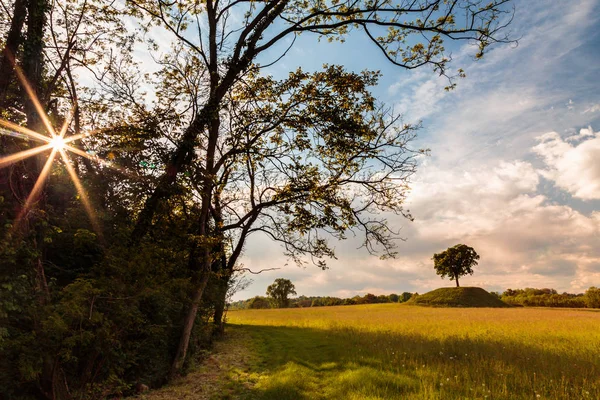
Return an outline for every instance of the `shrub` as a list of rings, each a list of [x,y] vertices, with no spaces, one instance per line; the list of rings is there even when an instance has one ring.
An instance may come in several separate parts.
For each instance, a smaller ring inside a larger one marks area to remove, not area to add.
[[[588,308],[600,308],[600,288],[592,287],[590,287],[586,292],[584,298],[585,296],[585,302]]]

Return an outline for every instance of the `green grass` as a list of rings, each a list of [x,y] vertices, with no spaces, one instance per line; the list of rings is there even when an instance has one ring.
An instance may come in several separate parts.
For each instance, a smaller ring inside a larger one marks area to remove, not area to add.
[[[245,367],[246,381],[252,381],[246,388],[244,398],[261,399],[510,399],[600,399],[600,313],[581,310],[502,308],[438,308],[410,307],[397,304],[379,304],[375,305],[273,310],[243,310],[229,313],[230,333],[246,336],[249,364]]]
[[[511,307],[483,289],[478,287],[451,287],[449,288],[440,288],[424,294],[412,298],[405,304],[414,305],[440,307]]]

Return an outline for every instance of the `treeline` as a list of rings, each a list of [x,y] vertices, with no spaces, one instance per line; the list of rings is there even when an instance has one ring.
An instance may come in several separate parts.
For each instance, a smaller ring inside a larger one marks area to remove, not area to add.
[[[400,294],[376,295],[368,293],[363,296],[358,295],[351,298],[343,298],[328,296],[300,296],[296,298],[290,299],[290,308],[301,308],[327,306],[352,305],[386,303],[403,303],[419,293],[404,292]],[[230,304],[230,309],[234,310],[239,309],[256,309],[277,308],[271,299],[261,296],[257,296],[250,299],[237,301]]]
[[[600,308],[600,289],[595,287],[591,287],[584,293],[574,294],[565,292],[559,293],[554,289],[547,288],[539,289],[534,288],[516,289],[508,289],[499,296],[502,301],[515,306],[534,307],[554,307],[577,308]]]
[[[600,288],[591,287],[584,293],[574,294],[565,292],[561,293],[554,289],[548,288],[542,288],[508,289],[502,293],[496,292],[490,292],[506,303],[514,306],[533,307],[593,308],[600,308]],[[290,299],[290,308],[301,308],[327,306],[352,305],[386,303],[403,303],[419,293],[402,292],[402,294],[376,295],[369,293],[363,296],[355,296],[351,298],[341,298],[329,296],[300,296],[296,298]],[[247,309],[259,309],[276,308],[271,299],[261,296],[257,296],[250,299],[233,302],[228,306],[232,310]]]

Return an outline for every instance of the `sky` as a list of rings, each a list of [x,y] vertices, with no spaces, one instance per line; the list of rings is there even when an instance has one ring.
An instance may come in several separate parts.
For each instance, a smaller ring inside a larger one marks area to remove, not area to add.
[[[390,220],[392,226],[401,230],[397,259],[383,260],[370,255],[354,240],[333,243],[338,259],[328,261],[329,270],[322,271],[311,265],[299,267],[286,259],[280,246],[259,235],[250,240],[240,263],[253,270],[281,268],[249,277],[254,281],[248,288],[235,294],[235,300],[264,294],[267,286],[277,278],[291,279],[299,295],[351,297],[355,295],[400,293],[406,291],[423,293],[442,286],[453,286],[454,282],[439,279],[433,268],[432,255],[458,243],[473,246],[482,258],[473,275],[461,278],[462,286],[479,286],[491,291],[502,291],[508,288],[547,287],[579,293],[591,286],[600,286],[600,76],[600,0],[548,1],[515,1],[516,13],[510,29],[519,46],[502,45],[492,48],[482,60],[473,60],[474,48],[465,43],[451,45],[453,60],[450,69],[464,68],[467,75],[452,92],[443,91],[448,82],[427,69],[407,71],[391,65],[363,38],[353,35],[344,45],[319,42],[313,37],[301,37],[284,59],[267,71],[279,77],[300,66],[308,70],[318,69],[323,63],[342,64],[352,70],[379,70],[384,74],[374,92],[378,100],[390,106],[408,122],[422,121],[423,126],[413,146],[430,149],[430,155],[419,160],[418,173],[413,177],[406,205],[416,219],[412,222],[396,216]],[[268,63],[268,53],[262,62]]]

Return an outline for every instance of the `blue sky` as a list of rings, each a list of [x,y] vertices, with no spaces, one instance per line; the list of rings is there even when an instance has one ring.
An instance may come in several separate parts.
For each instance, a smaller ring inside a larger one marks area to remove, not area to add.
[[[267,72],[279,77],[300,66],[309,70],[318,69],[323,63],[342,64],[353,70],[381,70],[383,77],[374,91],[379,100],[391,106],[409,122],[424,121],[415,146],[431,148],[431,156],[422,158],[407,205],[415,217],[414,222],[396,218],[393,223],[407,240],[399,244],[399,258],[382,261],[358,249],[354,240],[336,243],[338,259],[329,262],[330,270],[322,271],[310,266],[299,268],[285,259],[279,246],[261,237],[254,237],[247,247],[241,263],[254,270],[278,267],[282,269],[251,277],[255,282],[246,290],[235,295],[236,300],[262,294],[275,278],[284,277],[294,281],[298,294],[350,296],[370,292],[376,294],[409,291],[423,292],[454,283],[440,280],[433,272],[431,255],[457,243],[466,243],[474,247],[482,257],[474,275],[463,279],[461,284],[479,286],[492,290],[520,287],[552,287],[562,291],[582,292],[589,286],[600,285],[600,136],[600,51],[600,0],[560,1],[531,0],[515,2],[517,9],[511,28],[519,46],[496,46],[480,61],[473,61],[474,50],[464,43],[453,46],[453,69],[464,68],[468,78],[459,80],[457,89],[449,93],[442,89],[448,82],[426,69],[405,71],[393,66],[360,36],[353,36],[343,45],[316,42],[313,36],[301,37],[286,57]]]

